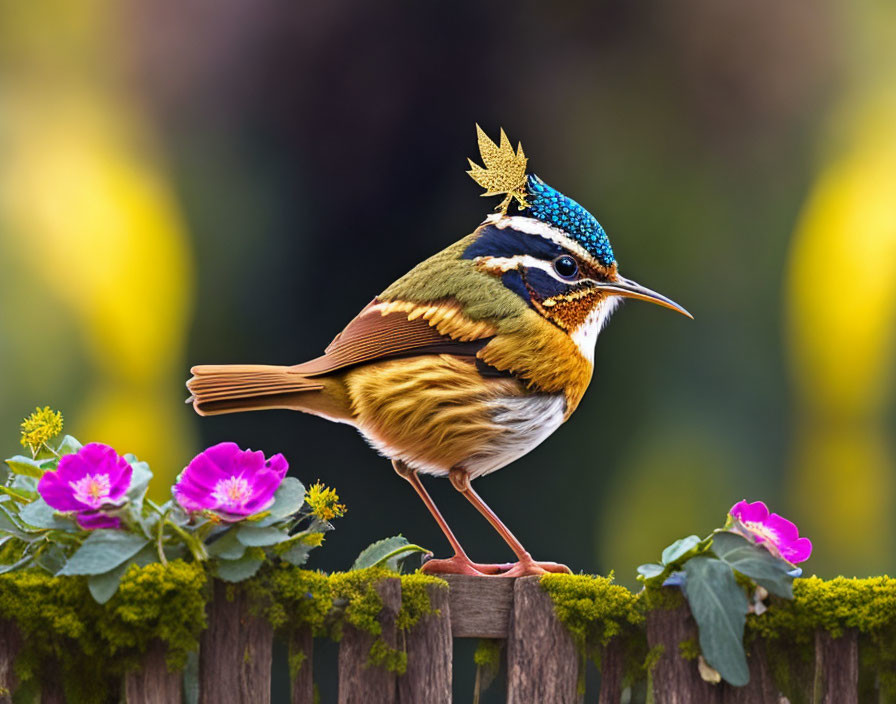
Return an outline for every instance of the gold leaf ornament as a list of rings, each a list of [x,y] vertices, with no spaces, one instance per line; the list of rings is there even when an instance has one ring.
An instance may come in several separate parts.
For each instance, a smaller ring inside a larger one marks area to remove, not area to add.
[[[526,191],[527,177],[526,173],[527,159],[519,142],[515,153],[503,129],[500,132],[500,144],[495,144],[477,123],[478,145],[484,168],[475,163],[472,159],[468,159],[471,169],[467,173],[486,191],[483,196],[505,195],[504,200],[495,208],[505,215],[512,201],[517,200],[520,208],[526,208],[530,206],[526,199]]]

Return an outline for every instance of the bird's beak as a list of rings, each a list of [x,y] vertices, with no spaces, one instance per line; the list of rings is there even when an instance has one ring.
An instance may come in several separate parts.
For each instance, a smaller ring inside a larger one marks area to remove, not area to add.
[[[614,295],[646,301],[668,308],[692,319],[694,318],[687,310],[670,299],[633,281],[617,275],[615,282],[599,282],[596,287],[610,295]]]

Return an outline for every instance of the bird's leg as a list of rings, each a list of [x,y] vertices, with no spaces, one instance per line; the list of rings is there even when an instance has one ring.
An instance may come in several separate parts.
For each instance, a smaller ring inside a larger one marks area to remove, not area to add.
[[[463,468],[453,468],[450,473],[450,479],[454,488],[462,494],[488,521],[508,545],[517,557],[518,562],[512,565],[493,565],[501,571],[500,576],[512,577],[543,574],[549,572],[572,573],[566,565],[550,562],[536,562],[517,539],[498,517],[473,489],[471,485],[469,475]]]
[[[454,554],[453,558],[443,559],[432,559],[423,564],[422,571],[432,573],[463,574],[477,576],[481,576],[499,571],[499,566],[481,565],[474,564],[467,555],[421,482],[417,472],[398,460],[393,460],[392,463],[395,470],[400,476],[409,482],[428,509],[452,547]]]

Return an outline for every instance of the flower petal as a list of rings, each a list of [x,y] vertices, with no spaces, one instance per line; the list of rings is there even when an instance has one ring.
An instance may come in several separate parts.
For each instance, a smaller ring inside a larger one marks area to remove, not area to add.
[[[791,543],[781,550],[782,557],[788,561],[794,564],[805,561],[810,557],[812,550],[812,543],[808,538],[803,537]]]
[[[108,528],[117,529],[121,527],[121,521],[118,517],[110,516],[100,511],[84,511],[77,514],[76,519],[80,527],[89,530]]]
[[[38,492],[47,504],[58,511],[79,511],[88,507],[74,497],[72,489],[58,471],[47,471],[40,480],[38,486]]]
[[[765,521],[769,514],[767,506],[761,501],[750,503],[745,500],[742,500],[734,505],[729,512],[732,516],[738,519],[742,522],[755,522],[760,523]]]
[[[775,513],[771,513],[764,522],[766,526],[772,530],[778,537],[777,542],[780,546],[784,544],[788,544],[798,539],[799,533],[796,525],[787,519]]]

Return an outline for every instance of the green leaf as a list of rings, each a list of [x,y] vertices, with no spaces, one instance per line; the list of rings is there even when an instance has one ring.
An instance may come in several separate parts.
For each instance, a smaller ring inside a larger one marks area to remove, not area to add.
[[[39,460],[24,456],[18,455],[4,461],[14,473],[40,479],[47,470],[47,465],[52,465],[52,461],[44,460]]]
[[[733,532],[721,531],[714,535],[712,547],[715,554],[739,573],[753,580],[771,593],[783,598],[793,599],[792,587],[793,579],[788,573],[794,568],[784,560],[773,555],[765,548],[750,541],[744,537]]]
[[[130,501],[139,507],[142,503],[144,497],[153,474],[146,462],[137,461],[129,461],[132,468],[131,483],[126,495]]]
[[[35,559],[35,563],[52,575],[56,575],[66,562],[66,556],[61,547],[57,544],[51,544],[47,549],[40,553]]]
[[[353,564],[350,570],[356,570],[384,564],[390,568],[397,570],[399,562],[414,553],[428,553],[426,549],[410,543],[404,536],[398,535],[375,542],[363,550]]]
[[[77,453],[82,447],[81,443],[71,435],[65,435],[58,446],[57,451],[60,456]]]
[[[260,547],[274,545],[289,539],[289,534],[284,530],[271,526],[266,527],[253,525],[244,525],[237,528],[236,535],[239,542],[246,546],[255,547]]]
[[[136,554],[136,555],[109,571],[102,574],[92,575],[88,578],[88,588],[95,601],[100,604],[104,604],[114,595],[118,588],[122,577],[131,565],[145,566],[155,561],[156,557],[154,546],[147,545]]]
[[[81,546],[69,559],[59,574],[64,575],[95,575],[104,573],[121,564],[139,552],[149,541],[144,537],[118,530],[106,529],[99,529],[93,531]]]
[[[0,565],[0,574],[4,574],[11,571],[18,569],[23,568],[33,559],[31,554],[25,556],[16,562],[11,564],[4,564]]]
[[[668,565],[678,560],[696,547],[700,542],[700,538],[696,535],[691,535],[676,541],[663,550],[661,560],[664,565]]]
[[[749,672],[743,645],[743,635],[748,603],[744,592],[737,583],[731,567],[721,560],[702,556],[692,558],[685,563],[687,578],[684,592],[699,630],[699,640],[701,651],[706,661],[719,672],[726,681],[735,686],[743,686],[749,682]]]
[[[213,542],[208,545],[208,555],[233,560],[241,558],[245,552],[246,546],[238,540],[236,535],[237,529],[232,526]]]
[[[26,489],[10,487],[0,485],[0,492],[19,502],[26,503],[32,501],[38,497],[38,495],[36,491]],[[15,483],[14,479],[13,486]]]
[[[253,576],[258,570],[263,562],[263,560],[252,556],[251,554],[247,554],[237,560],[219,560],[217,565],[216,576],[224,581],[233,582],[240,582]]]
[[[654,563],[649,563],[638,566],[637,570],[638,574],[646,579],[652,579],[659,576],[665,572],[665,567],[662,565]]]
[[[305,488],[299,480],[293,477],[286,477],[281,484],[275,493],[274,502],[270,508],[270,517],[280,521],[294,514],[300,510],[304,502]]]
[[[280,559],[296,566],[303,566],[307,561],[310,552],[315,546],[310,545],[301,541],[297,541],[285,551],[279,555]]]
[[[186,665],[183,672],[183,700],[184,704],[199,704],[199,654],[198,649],[187,653],[187,658]]]
[[[19,513],[19,518],[30,526],[45,529],[78,530],[72,521],[57,517],[54,509],[47,504],[42,498],[39,498],[24,506]]]

